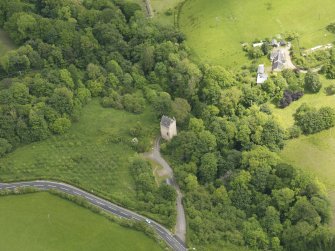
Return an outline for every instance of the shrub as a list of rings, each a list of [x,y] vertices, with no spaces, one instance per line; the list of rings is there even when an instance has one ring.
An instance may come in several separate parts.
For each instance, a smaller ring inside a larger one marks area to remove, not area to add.
[[[58,134],[63,134],[69,130],[71,126],[71,121],[67,118],[57,118],[53,124],[52,124],[50,129],[55,133]]]
[[[134,127],[130,128],[129,132],[131,136],[135,137],[139,137],[142,136],[143,132],[143,127],[139,121],[138,121]]]
[[[313,93],[318,93],[322,86],[322,84],[319,78],[318,74],[314,73],[309,71],[305,76],[305,89],[310,92]]]
[[[117,92],[113,91],[108,97],[105,97],[103,98],[101,103],[103,107],[113,107],[111,108],[122,110],[124,108],[122,104],[122,98]]]
[[[327,31],[332,32],[330,33],[335,33],[335,23],[332,23],[330,24],[326,27]]]
[[[4,156],[4,155],[10,151],[11,151],[12,147],[12,146],[6,139],[2,138],[0,138],[0,157]]]
[[[308,134],[316,133],[326,129],[328,129],[334,126],[335,124],[335,111],[333,108],[329,107],[323,107],[319,110],[316,109],[308,106],[309,105],[304,104],[299,107],[294,115],[296,125],[300,127],[303,133]]]
[[[298,138],[301,134],[302,132],[299,126],[295,125],[293,125],[293,126],[289,128],[287,134],[288,132],[288,137],[289,139]]]
[[[125,94],[122,101],[124,107],[126,111],[138,114],[143,112],[145,108],[145,99],[141,96],[143,95],[131,94]]]
[[[281,108],[284,108],[288,106],[294,101],[298,100],[305,94],[301,91],[293,92],[289,90],[285,90],[284,93],[283,97],[279,102],[278,106]]]
[[[328,95],[334,95],[335,93],[335,84],[332,84],[328,86],[325,88],[325,93]]]

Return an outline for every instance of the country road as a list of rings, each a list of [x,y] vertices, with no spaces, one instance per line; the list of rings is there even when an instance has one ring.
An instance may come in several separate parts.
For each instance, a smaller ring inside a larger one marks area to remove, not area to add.
[[[172,235],[172,233],[164,227],[156,222],[152,220],[145,217],[105,200],[83,190],[67,184],[58,182],[48,181],[40,180],[42,181],[28,181],[24,182],[4,183],[0,183],[0,190],[7,189],[13,190],[17,188],[32,187],[37,188],[41,190],[50,190],[52,189],[60,191],[64,193],[76,196],[82,197],[90,203],[104,210],[109,213],[113,214],[124,219],[140,221],[145,222],[151,226],[156,232],[173,250],[178,251],[185,251],[187,250],[184,243],[176,236]]]
[[[145,156],[156,162],[163,167],[163,176],[167,176],[166,182],[175,188],[177,195],[177,200],[176,204],[177,210],[177,218],[176,222],[175,233],[178,238],[184,242],[185,242],[186,234],[186,221],[184,209],[182,202],[183,197],[179,187],[175,180],[172,169],[169,165],[162,157],[160,153],[160,137],[158,137],[155,142],[155,144],[153,150],[149,153],[145,154]]]

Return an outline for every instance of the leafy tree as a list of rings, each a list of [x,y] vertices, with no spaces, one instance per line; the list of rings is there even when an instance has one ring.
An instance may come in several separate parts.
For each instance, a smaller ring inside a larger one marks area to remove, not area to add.
[[[267,249],[269,245],[269,240],[265,232],[264,232],[256,218],[251,218],[247,221],[243,223],[243,231],[246,244],[252,248],[256,249],[260,248],[261,249]]]
[[[4,156],[7,153],[11,151],[12,147],[12,146],[6,139],[2,138],[0,138],[0,157]]]
[[[199,171],[199,179],[202,183],[206,183],[214,181],[215,178],[217,173],[217,157],[212,153],[207,153],[201,157],[201,164],[198,171]]]
[[[192,174],[189,174],[185,179],[184,181],[186,185],[186,190],[189,191],[194,191],[198,186],[198,181],[196,176]]]
[[[141,113],[144,111],[145,107],[145,100],[142,96],[142,95],[135,94],[131,95],[132,94],[125,94],[123,98],[122,103],[125,109],[126,110],[130,112],[137,113]]]
[[[173,187],[166,184],[161,184],[158,190],[159,195],[166,200],[171,201],[175,201],[176,199],[176,192],[174,188]]]
[[[283,227],[280,221],[280,214],[273,206],[269,206],[266,210],[265,215],[262,219],[261,223],[264,228],[270,236],[275,236],[273,237],[280,236],[280,235],[283,229]]]
[[[161,92],[154,101],[153,106],[158,117],[160,117],[163,115],[168,115],[171,113],[172,107],[172,102],[171,97],[168,93],[164,92]]]
[[[173,102],[172,100],[171,108],[171,112],[174,116],[176,119],[178,123],[183,124],[186,122],[190,115],[191,107],[187,101],[187,100],[180,98],[176,98]]]
[[[284,188],[277,190],[273,190],[272,193],[274,200],[275,203],[277,207],[280,211],[285,212],[289,209],[291,204],[294,200],[294,191],[288,188]]]
[[[326,87],[325,86],[325,91],[327,95],[334,95],[335,93],[335,84],[332,84],[330,85]]]
[[[319,92],[322,86],[322,84],[317,74],[309,71],[309,72],[306,73],[305,78],[305,89],[310,92],[315,93]]]
[[[229,196],[227,191],[225,187],[222,185],[214,191],[213,196],[214,204],[229,204],[230,202]]]
[[[307,222],[311,225],[314,226],[319,224],[321,220],[321,218],[317,212],[312,204],[308,201],[306,197],[300,197],[296,202],[292,208],[290,210],[289,215],[289,219],[290,217],[292,223],[295,224],[299,222],[299,221],[303,221]]]
[[[64,118],[59,118],[55,120],[55,122],[51,125],[51,129],[54,133],[59,134],[63,134],[69,130],[71,126],[71,122],[68,118],[62,117]]]
[[[70,90],[65,87],[60,87],[62,88],[56,88],[53,93],[49,100],[50,105],[57,111],[61,114],[67,113],[65,114],[71,114],[73,110],[74,107],[73,94]]]
[[[294,115],[296,125],[298,125],[305,134],[309,134],[319,132],[323,130],[328,129],[334,126],[335,120],[335,111],[333,108],[329,107],[323,107],[318,110],[309,106],[306,104],[302,104],[297,110],[295,114]]]

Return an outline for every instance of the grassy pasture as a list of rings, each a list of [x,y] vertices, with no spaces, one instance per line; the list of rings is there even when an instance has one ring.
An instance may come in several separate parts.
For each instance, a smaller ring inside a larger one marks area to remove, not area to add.
[[[0,160],[0,180],[7,181],[26,179],[57,179],[73,183],[87,189],[105,196],[113,200],[134,208],[136,207],[135,189],[128,165],[128,158],[136,155],[136,153],[132,148],[130,142],[132,138],[128,133],[130,128],[134,126],[138,120],[147,129],[150,140],[158,130],[153,111],[147,110],[142,114],[136,115],[122,111],[111,109],[106,109],[101,107],[98,100],[93,100],[82,110],[82,115],[79,122],[74,124],[67,134],[60,136],[53,136],[47,140],[30,144],[19,148],[10,154]],[[113,139],[118,137],[122,140],[118,143],[113,143]]]
[[[12,42],[9,38],[7,34],[2,30],[0,28],[0,57],[2,56],[8,51],[15,48],[14,44]]]
[[[174,16],[177,12],[176,7],[184,0],[151,0],[152,7],[154,12],[154,20],[157,20],[159,23],[169,25],[174,25]],[[170,14],[168,15],[165,13],[169,10],[170,10]]]
[[[176,7],[177,7],[179,3],[183,2],[183,0],[151,0],[151,5],[154,15],[154,16],[153,20],[159,22],[160,24],[167,25],[174,25],[174,13],[176,13]],[[145,0],[128,0],[128,1],[136,3],[142,6],[143,11],[147,12],[146,11],[145,6]],[[167,15],[166,14],[167,10],[171,10],[171,14]]]
[[[37,193],[24,195],[6,196],[0,198],[0,240],[0,244],[1,250],[22,251],[56,251],[60,250],[83,251],[99,250],[100,251],[114,250],[135,251],[145,251],[150,250],[155,251],[162,250],[155,242],[143,233],[123,227],[106,219],[102,216],[96,214],[71,202],[65,200],[48,193]]]
[[[312,135],[305,136],[303,135],[296,139],[288,140],[284,148],[280,153],[280,155],[284,161],[293,165],[298,168],[302,169],[319,178],[326,186],[335,214],[335,171],[334,167],[335,159],[335,128]],[[273,113],[277,119],[283,126],[285,128],[291,127],[294,123],[293,115],[298,107],[303,103],[305,103],[318,108],[325,106],[335,107],[335,96],[328,96],[324,93],[324,87],[318,94],[306,94],[300,99],[284,109],[279,109],[272,106]],[[333,82],[335,82],[322,78],[323,85],[326,86]]]
[[[321,76],[320,78],[323,84],[323,87],[318,94],[306,94],[300,99],[299,100],[292,103],[287,107],[283,109],[279,109],[274,106],[275,105],[270,105],[272,109],[273,114],[276,118],[282,125],[284,128],[288,128],[294,124],[294,120],[293,115],[297,109],[298,108],[304,103],[306,103],[314,107],[319,108],[326,106],[334,107],[335,109],[335,96],[328,96],[325,94],[324,87],[326,87],[332,83],[335,83],[335,80],[328,80]]]
[[[312,135],[306,136],[300,136],[299,138],[287,141],[285,147],[280,153],[280,155],[284,161],[293,165],[296,167],[304,170],[316,177],[325,184],[333,209],[334,216],[335,214],[335,165],[334,167],[335,159],[335,128]],[[335,218],[333,218],[333,225],[335,225]]]
[[[297,32],[300,36],[300,46],[308,48],[334,41],[334,36],[325,30],[326,25],[335,21],[335,2],[331,0],[323,0],[319,1],[309,0],[297,0],[293,1],[287,0],[275,1],[253,0],[188,0],[184,5],[182,9],[179,24],[182,31],[186,34],[188,44],[193,50],[197,57],[203,62],[215,64],[220,64],[225,66],[238,67],[248,62],[248,60],[241,48],[241,43],[278,35],[287,32]]]

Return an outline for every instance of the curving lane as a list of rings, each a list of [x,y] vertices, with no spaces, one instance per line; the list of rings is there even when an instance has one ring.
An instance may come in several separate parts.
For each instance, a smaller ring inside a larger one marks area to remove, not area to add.
[[[54,189],[62,192],[68,194],[81,197],[88,201],[90,203],[108,212],[124,219],[140,221],[145,222],[151,226],[156,232],[173,250],[178,251],[186,251],[187,249],[185,246],[184,242],[180,240],[177,236],[172,235],[170,231],[158,223],[134,212],[121,207],[106,200],[96,196],[83,190],[68,184],[58,182],[39,180],[37,181],[16,182],[12,183],[0,183],[0,190],[7,189],[13,190],[18,188],[31,187],[37,188],[41,190],[47,190]]]

